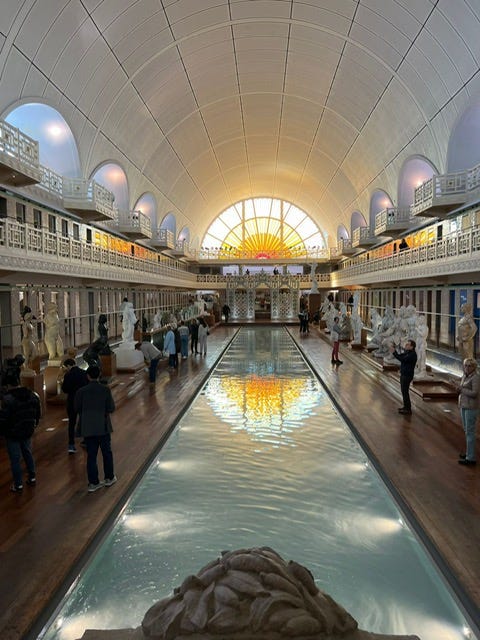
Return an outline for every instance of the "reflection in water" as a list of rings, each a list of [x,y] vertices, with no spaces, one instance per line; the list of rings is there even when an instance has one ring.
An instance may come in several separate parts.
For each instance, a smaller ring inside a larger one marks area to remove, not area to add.
[[[243,329],[134,492],[123,513],[66,600],[45,635],[45,640],[72,640],[81,636],[85,628],[117,628],[137,626],[150,605],[166,596],[188,576],[219,555],[221,550],[267,545],[274,548],[287,560],[292,558],[311,570],[318,584],[357,619],[362,628],[381,633],[418,635],[424,640],[462,640],[466,621],[419,543],[408,527],[373,469],[283,328]]]

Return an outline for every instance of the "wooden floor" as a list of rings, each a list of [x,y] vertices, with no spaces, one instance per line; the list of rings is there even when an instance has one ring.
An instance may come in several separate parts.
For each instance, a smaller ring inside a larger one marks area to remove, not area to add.
[[[129,494],[168,433],[197,391],[221,352],[236,330],[234,325],[218,327],[210,333],[208,357],[191,357],[180,363],[179,372],[169,373],[163,360],[155,391],[150,392],[143,373],[118,375],[113,391],[117,404],[114,420],[113,446],[118,483],[93,494],[87,494],[84,451],[68,457],[65,415],[63,406],[49,405],[34,439],[38,484],[35,488],[25,487],[22,494],[10,493],[11,476],[4,445],[0,449],[0,503],[3,515],[0,527],[0,640],[36,639],[46,614],[86,557],[91,542],[121,509],[124,497]],[[401,402],[397,372],[381,372],[358,352],[341,345],[342,366],[334,367],[330,364],[330,346],[313,329],[308,337],[300,339],[296,327],[289,330],[371,455],[380,472],[386,476],[407,514],[412,513],[421,528],[418,532],[431,547],[461,596],[473,624],[480,626],[480,468],[467,468],[457,464],[458,453],[464,450],[464,439],[455,400],[426,401],[412,393],[413,416],[401,416],[396,412]]]

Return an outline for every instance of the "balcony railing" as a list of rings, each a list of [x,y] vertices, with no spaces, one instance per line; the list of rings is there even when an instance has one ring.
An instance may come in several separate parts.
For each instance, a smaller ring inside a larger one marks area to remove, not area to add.
[[[401,208],[396,207],[394,208],[386,208],[378,213],[375,218],[375,235],[378,236],[383,234],[392,237],[408,229],[412,223],[412,215],[409,207]],[[419,221],[415,220],[415,224]]]
[[[0,180],[5,183],[20,186],[37,183],[41,178],[41,171],[39,165],[39,143],[22,132],[17,128],[0,119]]]
[[[363,227],[358,227],[353,230],[352,239],[352,247],[369,247],[379,242],[378,237],[372,234],[370,227],[367,226]]]
[[[411,268],[411,276],[425,277],[426,264],[429,263],[428,272],[429,276],[433,277],[437,275],[460,272],[478,271],[478,261],[480,257],[480,226],[477,225],[427,244],[373,259],[367,253],[345,260],[339,266],[339,270],[333,273],[337,284],[345,282],[349,283],[359,276],[364,276],[366,282],[371,282],[376,273],[379,280],[389,280],[386,272],[390,271],[393,279],[399,279],[398,269],[405,273],[405,268]]]
[[[285,261],[291,260],[294,261],[304,260],[308,262],[317,261],[330,261],[338,258],[340,254],[337,247],[332,248],[314,247],[301,247],[290,249],[270,251],[260,256],[258,251],[246,251],[233,247],[219,247],[209,248],[203,247],[198,250],[191,250],[190,254],[199,260],[236,262],[265,260],[270,262]]]
[[[75,178],[63,178],[63,196],[65,209],[75,213],[87,221],[112,220],[116,218],[116,210],[114,206],[114,194],[107,189],[93,180],[86,180]]]
[[[142,281],[146,274],[170,278],[175,281],[182,280],[190,281],[193,287],[195,283],[195,275],[188,272],[187,265],[174,259],[158,255],[159,261],[140,257],[106,248],[85,241],[57,235],[7,218],[0,220],[0,261],[20,270],[37,270],[57,272],[59,264],[62,264],[61,273],[77,272],[79,268],[100,267],[109,267],[104,278],[108,279],[129,278],[129,274],[135,274],[138,281]],[[34,260],[35,267],[30,266],[29,259]],[[125,272],[114,273],[115,268]],[[43,258],[44,264],[39,268],[39,264]],[[98,278],[98,271],[94,277]]]
[[[140,211],[118,211],[115,219],[106,223],[108,227],[116,230],[132,239],[150,239],[152,236],[151,221],[149,217]]]
[[[422,215],[426,216],[443,217],[453,210],[457,207],[465,203],[467,199],[467,180],[469,171],[434,176],[415,189],[414,196],[414,202],[411,207],[411,211],[414,216]]]
[[[175,240],[173,232],[167,229],[158,228],[153,231],[150,243],[152,246],[158,249],[173,249],[175,246]]]

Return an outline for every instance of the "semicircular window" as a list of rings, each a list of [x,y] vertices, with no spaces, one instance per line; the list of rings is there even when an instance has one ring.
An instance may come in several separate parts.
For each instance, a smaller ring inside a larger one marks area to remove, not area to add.
[[[241,201],[231,206],[220,214],[211,225],[204,237],[202,244],[203,248],[209,250],[221,250],[226,259],[244,254],[256,259],[265,259],[274,258],[280,255],[284,257],[292,257],[307,250],[326,248],[324,236],[318,227],[306,213],[291,203],[280,199],[256,198]]]

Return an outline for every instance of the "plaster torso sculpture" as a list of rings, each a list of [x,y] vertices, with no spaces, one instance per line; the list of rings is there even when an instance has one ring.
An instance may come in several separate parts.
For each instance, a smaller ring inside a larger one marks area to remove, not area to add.
[[[426,377],[426,361],[427,341],[429,330],[424,314],[417,317],[417,320],[415,336],[412,337],[416,342],[417,361],[415,371],[415,375],[414,377],[418,379]]]
[[[60,336],[60,322],[57,309],[57,305],[54,303],[49,303],[47,306],[47,312],[44,318],[45,330],[45,335],[44,340],[48,351],[49,359],[50,360],[58,359],[62,357],[64,351],[63,342]]]
[[[123,328],[122,335],[122,342],[133,342],[134,338],[134,329],[137,322],[137,317],[136,317],[132,302],[127,302],[123,310],[122,314],[122,324]]]
[[[188,575],[172,595],[154,604],[146,613],[140,627],[134,629],[110,631],[86,631],[85,640],[189,640],[281,640],[285,639],[314,640],[419,640],[417,636],[391,636],[371,633],[358,629],[358,623],[344,608],[316,586],[313,575],[307,568],[294,561],[287,562],[270,547],[223,552],[221,557],[207,564],[195,575]]]
[[[378,330],[377,345],[377,349],[373,353],[374,357],[382,358],[389,353],[388,346],[392,341],[391,337],[394,332],[395,316],[392,307],[387,305],[385,311],[382,321]]]
[[[457,329],[457,341],[459,350],[462,360],[466,358],[473,358],[474,348],[474,341],[473,339],[477,331],[477,327],[471,314],[472,308],[470,304],[466,303],[460,308],[463,315],[458,322]]]
[[[153,320],[153,329],[157,329],[161,328],[161,314],[159,310],[155,313]]]

